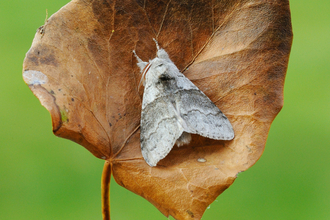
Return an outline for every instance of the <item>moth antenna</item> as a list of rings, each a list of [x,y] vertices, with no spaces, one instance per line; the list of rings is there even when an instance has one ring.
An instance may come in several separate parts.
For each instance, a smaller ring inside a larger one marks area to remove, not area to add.
[[[138,61],[139,62],[143,62],[142,59],[140,59],[136,53],[135,49],[134,51],[133,49],[133,53]]]
[[[141,73],[142,73],[142,72],[146,66],[147,66],[148,62],[144,62],[141,58],[139,58],[134,49],[133,52],[133,53],[136,58],[138,62],[137,64],[140,69]]]
[[[154,37],[153,39],[156,45],[157,49],[157,57],[163,59],[170,59],[167,53],[164,49],[160,48],[158,42]]]
[[[158,43],[156,39],[154,37],[153,39],[156,45],[158,51],[159,50],[160,50],[159,44]]]

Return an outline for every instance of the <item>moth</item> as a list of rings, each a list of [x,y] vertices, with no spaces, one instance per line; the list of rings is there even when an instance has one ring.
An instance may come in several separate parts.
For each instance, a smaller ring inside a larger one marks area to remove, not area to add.
[[[219,140],[232,140],[234,137],[233,127],[227,118],[213,102],[186,77],[182,74],[176,66],[171,60],[165,50],[159,47],[158,42],[154,39],[157,49],[157,57],[144,63],[137,55],[135,51],[133,52],[137,60],[137,64],[141,71],[142,76],[139,86],[140,87],[141,81],[144,81],[144,89],[141,116],[140,137],[141,149],[143,157],[148,164],[153,167],[170,152],[174,145],[180,146],[187,144],[191,141],[191,134],[197,134],[209,138]]]

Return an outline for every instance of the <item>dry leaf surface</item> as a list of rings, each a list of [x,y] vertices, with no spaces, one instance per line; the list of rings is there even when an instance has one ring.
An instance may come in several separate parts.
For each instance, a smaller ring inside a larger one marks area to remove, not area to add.
[[[177,219],[200,219],[208,205],[214,201],[219,194],[232,184],[238,173],[250,167],[261,157],[271,123],[283,105],[283,88],[292,39],[290,13],[288,0],[192,0],[188,1],[178,0],[157,1],[127,0],[118,1],[102,0],[73,0],[50,18],[37,32],[31,48],[25,56],[23,78],[32,91],[51,114],[54,133],[58,136],[72,140],[82,145],[97,157],[110,161],[113,175],[118,184],[147,199],[165,215],[171,215]],[[222,110],[232,123],[236,135],[233,141],[216,141],[194,135],[192,143],[188,146],[174,148],[166,158],[159,162],[157,167],[151,168],[145,162],[141,154],[139,139],[139,128],[143,88],[139,90],[140,73],[131,50],[135,49],[143,60],[154,59],[156,50],[152,37],[156,38],[178,68]]]

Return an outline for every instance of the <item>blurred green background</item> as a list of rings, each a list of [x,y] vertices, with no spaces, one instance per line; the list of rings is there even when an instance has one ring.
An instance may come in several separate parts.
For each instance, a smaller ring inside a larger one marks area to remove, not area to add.
[[[286,79],[284,107],[272,125],[264,154],[254,166],[245,172],[240,174],[235,183],[216,200],[204,214],[203,220],[220,219],[330,219],[330,4],[329,0],[308,1],[304,0],[291,0],[291,8],[294,38],[290,61]],[[22,63],[26,53],[30,47],[36,31],[44,22],[47,8],[50,16],[66,4],[70,0],[16,0],[8,1],[0,0],[0,162],[0,220],[33,219],[101,219],[100,188],[100,179],[103,166],[103,161],[96,158],[82,147],[68,140],[58,138],[53,135],[49,113],[40,104],[22,80]],[[113,220],[166,219],[158,210],[142,198],[117,185],[113,180],[111,186],[111,215]]]

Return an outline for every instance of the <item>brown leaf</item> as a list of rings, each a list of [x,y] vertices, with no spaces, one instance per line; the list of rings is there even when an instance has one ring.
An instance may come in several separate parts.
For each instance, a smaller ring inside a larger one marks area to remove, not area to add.
[[[232,184],[238,173],[251,167],[262,155],[271,123],[283,105],[283,86],[292,40],[290,13],[288,0],[217,0],[180,0],[158,1],[126,0],[119,1],[101,0],[73,0],[50,18],[38,31],[24,62],[24,80],[41,102],[51,113],[54,133],[58,136],[72,140],[82,145],[97,157],[110,161],[113,175],[118,184],[147,199],[165,215],[171,215],[177,219],[200,219],[206,208],[221,193]],[[143,60],[154,59],[156,50],[152,37],[157,39],[159,43],[168,53],[173,62],[223,111],[233,125],[236,137],[231,141],[216,141],[194,135],[192,144],[180,148],[174,147],[170,154],[154,168],[149,167],[142,158],[139,140],[139,128],[143,88],[138,91],[140,73],[131,50],[135,49]]]

